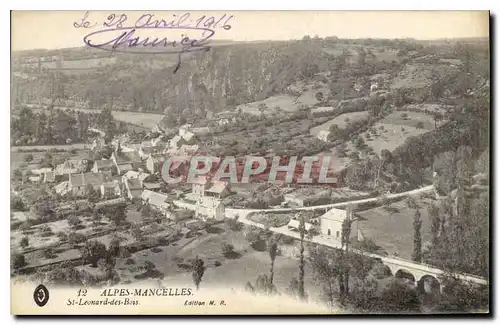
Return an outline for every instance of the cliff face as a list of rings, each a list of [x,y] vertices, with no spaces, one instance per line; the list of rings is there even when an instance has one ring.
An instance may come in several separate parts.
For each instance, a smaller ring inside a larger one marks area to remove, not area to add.
[[[98,69],[90,69],[85,72],[73,73],[41,72],[32,83],[32,90],[15,94],[19,102],[55,97],[90,103],[91,108],[100,108],[105,105],[117,109],[143,110],[179,114],[198,114],[207,110],[218,111],[234,107],[239,104],[259,100],[281,92],[293,82],[303,79],[309,79],[322,68],[327,70],[330,58],[318,45],[295,41],[294,41],[213,47],[209,52],[186,54],[182,56],[180,69],[174,74],[172,65],[176,63],[177,57],[172,55],[128,56],[122,57],[111,65],[104,65]],[[25,84],[24,80],[18,79],[16,82]]]

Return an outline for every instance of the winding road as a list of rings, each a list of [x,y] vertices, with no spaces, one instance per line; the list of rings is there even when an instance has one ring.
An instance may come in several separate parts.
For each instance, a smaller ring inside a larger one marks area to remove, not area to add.
[[[343,202],[329,204],[304,207],[291,208],[259,209],[250,209],[228,208],[225,209],[226,217],[235,218],[233,217],[237,215],[241,218],[246,216],[251,213],[258,212],[264,213],[277,212],[284,212],[307,211],[322,210],[326,210],[331,208],[342,207],[352,204],[354,205],[357,204],[375,202],[381,197],[374,197],[372,198],[362,199]],[[434,191],[434,185],[431,185],[423,187],[417,189],[405,192],[386,195],[385,197],[388,199],[393,199],[427,192]]]
[[[247,217],[250,213],[257,212],[265,213],[274,212],[291,212],[309,210],[326,209],[345,206],[351,204],[357,204],[374,202],[380,198],[378,196],[373,198],[363,199],[331,204],[307,207],[293,208],[263,209],[242,209],[226,208],[226,217],[233,218],[238,216],[238,221],[244,224],[260,228],[265,229],[264,225],[248,219]],[[423,273],[437,277],[445,273],[444,271],[433,266],[404,259],[385,256],[363,251],[356,250],[351,248],[352,252],[379,260],[385,264],[398,267],[403,267],[417,273]],[[325,246],[339,249],[342,248],[340,241],[332,237],[324,235],[319,235],[312,238],[305,238],[305,241],[314,243]],[[387,195],[386,197],[390,199],[413,195],[421,193],[433,191],[435,186],[431,185],[425,187],[401,193]],[[291,230],[286,225],[281,227],[269,227],[270,231],[298,239],[300,239],[300,234],[296,231]],[[483,285],[487,285],[488,281],[481,277],[468,274],[455,274],[459,279]]]

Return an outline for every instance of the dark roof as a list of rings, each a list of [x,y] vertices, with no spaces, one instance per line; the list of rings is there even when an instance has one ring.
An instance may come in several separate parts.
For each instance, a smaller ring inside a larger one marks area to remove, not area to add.
[[[118,168],[119,168],[121,172],[126,171],[134,170],[133,169],[133,168],[132,164],[128,163],[124,163],[122,164],[118,164]]]
[[[106,188],[114,188],[119,185],[119,182],[116,180],[114,180],[112,181],[101,184]]]
[[[45,181],[47,182],[51,182],[55,181],[55,179],[56,173],[53,171],[49,171],[51,172],[46,172],[45,175]]]
[[[227,187],[227,183],[223,182],[214,182],[212,186],[206,191],[208,192],[217,193],[219,194],[223,192]]]
[[[144,154],[148,154],[161,153],[165,147],[163,146],[151,146],[147,147],[142,147],[142,150]]]
[[[144,187],[147,189],[157,189],[161,188],[161,184],[159,183],[143,183]]]
[[[97,166],[97,168],[109,168],[113,167],[114,164],[112,160],[106,160],[102,159],[104,160],[96,160],[95,163]]]
[[[87,173],[89,174],[84,174],[84,179],[85,185],[100,185],[105,182],[105,178],[104,174],[100,173]]]
[[[115,153],[117,164],[120,164],[130,162],[140,162],[142,161],[140,156],[138,152],[136,151],[129,151],[123,152],[123,151],[119,153]]]
[[[89,173],[81,174],[83,173],[80,173],[76,174],[71,174],[69,179],[70,183],[73,186],[92,185],[100,185],[104,183],[106,181],[111,180],[111,178],[110,174],[106,173]]]

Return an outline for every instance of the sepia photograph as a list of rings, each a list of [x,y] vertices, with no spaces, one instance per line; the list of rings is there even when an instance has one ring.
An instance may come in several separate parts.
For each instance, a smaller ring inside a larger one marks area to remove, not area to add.
[[[18,315],[364,315],[491,315],[490,147],[491,132],[490,121],[490,12],[482,11],[11,11],[10,120],[10,278],[11,314]]]

